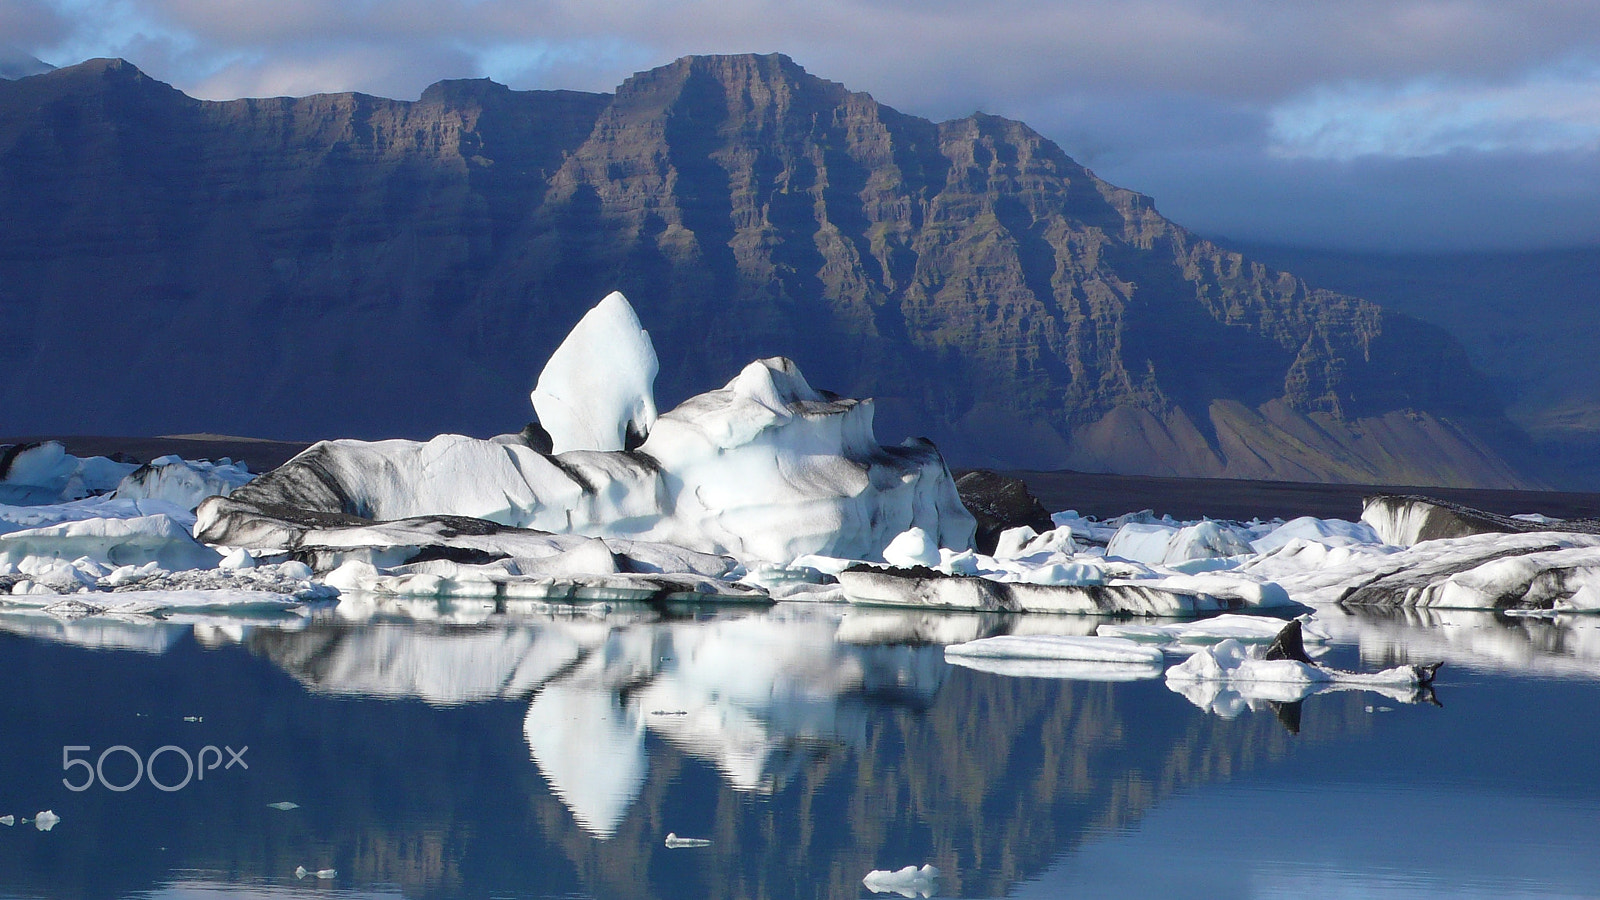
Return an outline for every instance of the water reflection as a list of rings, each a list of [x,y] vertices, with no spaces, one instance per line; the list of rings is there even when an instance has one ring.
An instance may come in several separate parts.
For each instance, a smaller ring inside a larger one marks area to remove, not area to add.
[[[1512,616],[1480,610],[1354,608],[1346,611],[1335,607],[1319,613],[1319,622],[1339,641],[1359,645],[1362,660],[1375,667],[1443,660],[1448,667],[1461,667],[1484,672],[1501,672],[1593,680],[1600,679],[1600,614],[1566,614],[1550,616]]]
[[[945,896],[996,896],[1138,831],[1151,811],[1217,784],[1272,771],[1320,746],[1357,758],[1376,740],[1371,695],[1314,697],[1292,708],[1266,705],[1275,715],[1246,715],[1208,699],[1205,712],[1155,678],[1121,683],[1002,675],[946,665],[942,643],[1028,629],[1091,634],[1096,618],[950,615],[782,606],[763,612],[644,607],[588,608],[373,602],[353,624],[349,610],[290,623],[93,623],[4,625],[0,654],[15,682],[0,699],[0,814],[54,808],[64,822],[49,834],[0,834],[1,893],[51,897],[112,897],[153,890],[300,892],[294,868],[337,868],[340,877],[321,888],[403,896],[858,897],[867,871],[933,863]],[[1537,672],[1565,666],[1594,676],[1585,624],[1488,618],[1464,627],[1347,616],[1343,633],[1373,665],[1439,657],[1436,646],[1512,644]],[[62,745],[194,746],[201,742],[251,746],[249,777],[207,781],[203,790],[71,793],[60,786]],[[1453,709],[1401,711],[1421,729],[1449,724]],[[710,839],[707,848],[671,850],[662,843],[668,832]],[[1480,632],[1472,642],[1442,635],[1448,627]],[[267,806],[286,799],[301,805],[288,812]]]

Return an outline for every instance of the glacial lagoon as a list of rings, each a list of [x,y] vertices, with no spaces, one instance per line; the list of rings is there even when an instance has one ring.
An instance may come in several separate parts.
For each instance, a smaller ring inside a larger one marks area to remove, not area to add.
[[[1286,702],[1174,691],[1159,675],[1081,669],[1074,678],[1008,676],[946,662],[945,642],[1001,633],[1092,633],[1095,617],[967,615],[793,604],[754,608],[383,602],[265,620],[219,616],[140,622],[9,613],[0,618],[0,652],[9,686],[0,696],[0,816],[0,896],[38,898],[302,896],[536,898],[819,898],[875,896],[861,882],[869,871],[935,865],[937,897],[1600,897],[1600,617],[1508,617],[1485,612],[1391,611],[1333,617],[1323,662],[1355,670],[1443,660],[1432,697],[1343,690]],[[185,783],[187,761],[207,746],[228,751],[199,757],[211,769]],[[27,820],[46,809],[60,818],[47,832]],[[667,847],[669,833],[708,845]]]

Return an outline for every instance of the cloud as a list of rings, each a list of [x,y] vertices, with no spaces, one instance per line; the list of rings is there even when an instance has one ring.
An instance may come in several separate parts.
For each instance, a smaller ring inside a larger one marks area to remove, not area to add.
[[[1272,109],[1272,151],[1281,157],[1342,160],[1363,156],[1420,157],[1459,152],[1499,153],[1504,152],[1550,153],[1600,150],[1600,65],[1535,72],[1510,83],[1461,83],[1432,78],[1391,86],[1356,83],[1322,87]]]
[[[120,55],[191,94],[208,98],[353,90],[405,99],[440,78],[488,76],[519,89],[556,88],[609,91],[631,74],[690,53],[785,51],[811,71],[913,114],[942,119],[982,111],[1024,119],[1110,179],[1146,192],[1188,224],[1207,227],[1253,219],[1310,241],[1347,239],[1359,216],[1318,229],[1307,204],[1333,202],[1342,190],[1358,208],[1398,211],[1395,198],[1417,193],[1390,180],[1395,171],[1464,198],[1458,212],[1483,217],[1484,235],[1511,221],[1547,235],[1534,213],[1568,215],[1559,199],[1544,205],[1475,181],[1446,184],[1511,160],[1577,174],[1600,137],[1600,5],[1587,0],[992,0],[816,0],[803,4],[773,0],[276,0],[9,0],[0,17],[30,53],[59,66],[91,56]],[[1459,226],[1441,221],[1433,238],[1459,234]],[[1587,233],[1581,222],[1564,220],[1567,234]]]

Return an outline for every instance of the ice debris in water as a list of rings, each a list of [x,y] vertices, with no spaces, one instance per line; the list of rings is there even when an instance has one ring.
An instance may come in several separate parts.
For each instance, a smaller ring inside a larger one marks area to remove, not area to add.
[[[907,898],[926,898],[934,896],[937,891],[937,881],[940,871],[929,863],[919,868],[915,866],[907,866],[899,870],[872,870],[863,879],[863,884],[874,893],[896,893]]]
[[[711,841],[706,839],[686,838],[680,838],[674,833],[669,833],[665,839],[665,847],[672,849],[706,847],[711,845]]]
[[[32,821],[37,829],[42,832],[47,832],[53,829],[54,826],[60,822],[60,817],[51,810],[45,810],[36,814]]]
[[[281,811],[286,811],[299,808],[299,804],[289,801],[280,801],[266,805],[270,808]]]
[[[10,827],[15,824],[15,817],[12,815],[7,815],[0,818],[0,825]]]
[[[1306,655],[1301,638],[1301,622],[1292,619],[1268,648],[1249,647],[1235,639],[1224,640],[1212,647],[1200,650],[1184,662],[1169,668],[1166,678],[1170,682],[1186,682],[1279,683],[1293,685],[1311,685],[1330,683],[1354,686],[1422,686],[1431,682],[1439,665],[1405,665],[1370,673],[1362,673],[1337,669],[1317,664]]]
[[[308,870],[303,866],[298,866],[294,873],[298,879],[303,879],[309,876],[313,876],[317,878],[326,880],[335,878],[337,875],[337,870],[332,868],[319,869],[314,871]]]

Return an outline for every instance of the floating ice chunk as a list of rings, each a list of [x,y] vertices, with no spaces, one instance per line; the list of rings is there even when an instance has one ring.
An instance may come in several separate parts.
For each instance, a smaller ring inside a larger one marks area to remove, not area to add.
[[[12,827],[15,823],[15,816],[10,814],[0,817],[0,825],[7,827]]]
[[[922,528],[913,527],[898,535],[883,549],[883,556],[886,562],[900,567],[923,566],[931,567],[940,565],[941,559],[940,549],[937,544]]]
[[[950,664],[1003,677],[1034,678],[1097,682],[1126,682],[1160,678],[1164,669],[1160,663],[1128,663],[1066,660],[999,658],[959,656],[946,659]]]
[[[1335,519],[1321,519],[1307,516],[1291,520],[1275,528],[1264,536],[1251,541],[1250,546],[1258,555],[1274,551],[1297,539],[1320,544],[1329,547],[1345,547],[1355,545],[1382,545],[1383,541],[1373,527],[1365,522],[1351,522]]]
[[[307,869],[303,866],[297,866],[295,873],[297,879],[303,879],[307,877],[313,877],[325,880],[330,880],[337,877],[337,870],[332,868],[328,868],[312,871]]]
[[[246,548],[237,548],[222,559],[218,565],[222,570],[231,571],[254,568],[257,564],[254,556]]]
[[[1117,529],[1106,549],[1106,555],[1158,566],[1165,560],[1169,544],[1178,531],[1176,527],[1152,523],[1129,522]]]
[[[1164,660],[1163,652],[1158,648],[1117,637],[1043,635],[1032,636],[1000,635],[945,647],[946,657],[970,657],[1082,661],[1161,664]]]
[[[299,808],[299,804],[289,801],[281,801],[267,804],[269,808],[281,811],[286,811]]]
[[[939,870],[930,863],[919,868],[915,866],[907,866],[899,870],[872,870],[863,879],[863,884],[873,893],[895,893],[907,898],[932,898],[937,892],[937,880],[940,874]]]
[[[1038,537],[1038,533],[1030,526],[1024,525],[1007,529],[1000,533],[993,555],[997,559],[1012,559],[1024,555],[1024,549],[1034,539]]]
[[[167,570],[214,568],[221,559],[220,554],[198,543],[184,526],[165,514],[120,519],[95,518],[0,534],[0,565],[21,567],[28,558],[51,560],[75,560],[86,557],[112,566],[139,565],[154,561]]]
[[[669,833],[665,839],[665,847],[670,849],[707,847],[711,845],[711,841],[706,839],[686,838],[680,838],[674,833]]]
[[[630,304],[620,292],[612,292],[586,314],[554,352],[541,373],[531,399],[541,425],[549,432],[556,455],[572,450],[620,451],[638,444],[648,435],[657,417],[652,385],[660,367],[651,341]]]
[[[51,810],[45,810],[36,814],[33,821],[37,830],[42,832],[46,832],[50,831],[61,821],[60,817]]]
[[[1431,683],[1436,666],[1405,665],[1370,673],[1351,672],[1318,665],[1305,658],[1286,658],[1254,650],[1237,640],[1229,639],[1197,652],[1187,660],[1167,670],[1168,683],[1195,682],[1226,682],[1231,685],[1250,684],[1273,684],[1303,687],[1325,684],[1336,684],[1349,687],[1417,687]]]
[[[209,496],[225,496],[254,477],[243,464],[228,464],[205,461],[185,461],[173,455],[158,459],[129,473],[117,484],[114,497],[120,499],[161,499],[189,511],[194,510],[201,500]]]
[[[1217,521],[1205,520],[1181,528],[1170,542],[1163,563],[1170,565],[1187,561],[1253,555],[1254,551],[1246,538],[1248,534]]]
[[[78,499],[112,490],[125,475],[137,468],[134,464],[117,462],[103,457],[79,458],[66,454],[64,446],[57,441],[47,441],[39,444],[20,445],[0,454],[0,502],[19,504],[50,504]]]

